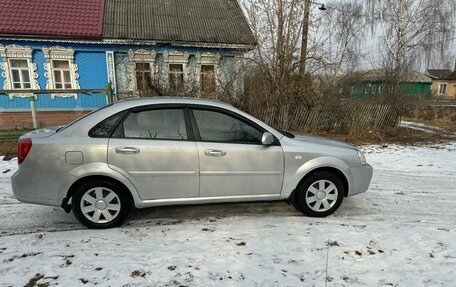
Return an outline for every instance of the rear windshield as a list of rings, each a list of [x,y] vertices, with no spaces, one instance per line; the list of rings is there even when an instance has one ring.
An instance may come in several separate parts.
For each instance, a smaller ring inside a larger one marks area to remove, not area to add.
[[[69,127],[83,119],[91,115],[108,107],[113,105],[114,104],[109,104],[105,106],[96,110],[90,112],[86,114],[75,120],[69,124],[65,126],[63,126],[56,130],[56,132],[59,132]]]

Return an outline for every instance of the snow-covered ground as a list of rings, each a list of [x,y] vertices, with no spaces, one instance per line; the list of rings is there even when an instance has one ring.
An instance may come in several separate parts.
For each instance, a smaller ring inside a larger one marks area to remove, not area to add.
[[[17,163],[0,161],[0,286],[19,286],[41,284],[47,286],[222,286],[454,286],[456,279],[456,159],[456,143],[440,145],[413,147],[396,146],[367,146],[363,148],[368,161],[376,171],[368,193],[346,199],[337,213],[329,218],[315,219],[302,216],[284,202],[266,203],[230,204],[153,208],[133,212],[123,227],[109,230],[86,230],[61,209],[18,203],[12,195],[9,176],[14,172]]]

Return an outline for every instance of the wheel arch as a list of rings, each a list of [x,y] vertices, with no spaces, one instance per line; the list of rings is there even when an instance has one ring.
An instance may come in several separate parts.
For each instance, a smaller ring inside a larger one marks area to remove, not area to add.
[[[349,189],[349,185],[348,180],[345,174],[337,168],[328,166],[322,166],[324,167],[319,167],[312,170],[305,174],[298,183],[290,196],[290,198],[294,198],[294,196],[295,192],[304,181],[315,173],[324,171],[329,172],[334,174],[342,181],[344,189],[344,197],[348,196]]]
[[[315,173],[325,171],[330,172],[337,176],[342,182],[344,189],[344,197],[348,197],[349,186],[348,179],[346,175],[340,170],[337,168],[330,166],[322,166],[313,169],[306,173],[298,182],[288,198],[289,201],[294,202],[295,198],[296,191],[302,183]]]
[[[105,163],[92,163],[81,166],[79,166],[74,169],[63,179],[60,187],[59,202],[62,202],[61,207],[65,209],[68,213],[71,207],[68,203],[68,201],[73,194],[76,186],[88,180],[101,179],[108,180],[117,184],[123,188],[128,192],[134,205],[141,201],[138,191],[132,181],[128,178],[128,174],[124,174],[121,170],[116,170],[110,167]]]
[[[71,197],[73,196],[78,186],[84,183],[91,181],[98,180],[102,180],[109,181],[121,187],[128,196],[131,202],[136,205],[136,203],[139,199],[136,190],[132,190],[131,188],[134,188],[125,183],[113,176],[108,175],[104,174],[88,174],[80,177],[69,185],[69,187],[63,190],[63,196],[61,206],[66,212],[70,212],[72,208],[70,202]]]
[[[118,180],[112,177],[104,175],[89,175],[84,177],[80,178],[73,183],[69,188],[66,195],[66,199],[67,199],[71,198],[74,194],[78,187],[84,183],[92,181],[101,180],[109,181],[119,186],[127,193],[130,198],[131,202],[135,202],[132,194],[128,187],[125,184]]]

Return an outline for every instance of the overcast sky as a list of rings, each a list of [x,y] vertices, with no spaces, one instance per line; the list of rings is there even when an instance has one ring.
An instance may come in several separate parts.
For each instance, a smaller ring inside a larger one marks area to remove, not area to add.
[[[382,60],[381,55],[378,49],[379,45],[381,45],[383,40],[382,34],[376,33],[379,35],[370,35],[370,33],[367,33],[366,38],[361,45],[361,51],[362,57],[360,60],[360,68],[365,69],[376,68],[374,67],[380,65]],[[436,59],[431,62],[429,66],[424,63],[424,60],[422,64],[417,68],[420,72],[424,72],[426,68],[446,68],[443,66],[448,66],[453,70],[455,66],[456,56],[456,34],[453,34],[452,38],[453,40],[448,51],[449,56],[442,60]],[[331,9],[331,5],[338,1],[348,1],[346,0],[315,0],[312,8],[312,12],[317,14],[322,12],[318,9],[319,5],[315,3],[324,3],[327,9]]]

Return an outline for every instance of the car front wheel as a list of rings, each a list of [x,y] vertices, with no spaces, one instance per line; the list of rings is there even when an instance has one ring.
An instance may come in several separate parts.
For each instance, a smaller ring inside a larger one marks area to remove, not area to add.
[[[306,215],[312,217],[324,217],[330,215],[336,211],[342,203],[345,192],[343,184],[340,178],[331,172],[324,171],[314,173],[304,180],[298,187],[295,194],[294,203],[297,209]]]
[[[90,228],[98,228],[96,229],[109,228],[118,226],[122,223],[129,213],[131,208],[131,201],[126,191],[117,185],[109,181],[101,180],[95,180],[97,181],[87,182],[78,186],[72,198],[72,207],[74,215],[81,223]]]

